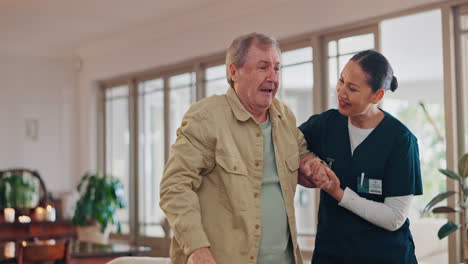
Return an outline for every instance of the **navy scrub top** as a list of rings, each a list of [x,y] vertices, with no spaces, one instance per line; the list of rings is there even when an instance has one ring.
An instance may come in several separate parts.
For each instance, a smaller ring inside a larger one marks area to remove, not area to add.
[[[340,180],[342,189],[349,188],[364,198],[378,202],[383,202],[386,197],[422,194],[422,188],[417,138],[400,121],[384,111],[385,117],[371,133],[354,151],[352,156],[348,128],[348,119],[337,111],[333,109],[311,117],[299,127],[308,142],[308,148],[328,164]],[[312,263],[323,264],[334,263],[387,264],[418,263],[414,254],[414,245],[409,228],[409,219],[396,231],[388,231],[369,222],[357,215],[338,205],[337,201],[325,192],[321,190],[316,241]],[[358,192],[358,186],[362,172],[366,183],[368,179],[381,181],[381,194],[362,192]]]

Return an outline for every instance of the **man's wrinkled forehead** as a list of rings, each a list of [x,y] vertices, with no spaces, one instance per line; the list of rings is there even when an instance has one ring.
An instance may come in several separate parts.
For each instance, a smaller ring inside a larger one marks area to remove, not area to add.
[[[280,64],[281,62],[281,52],[279,48],[273,45],[266,45],[262,44],[257,41],[253,41],[247,50],[246,58],[246,62],[250,60],[255,59],[254,63],[258,63],[262,62],[267,63]],[[275,58],[272,59],[271,55],[269,52],[271,51],[275,51]],[[262,52],[257,52],[260,50]]]

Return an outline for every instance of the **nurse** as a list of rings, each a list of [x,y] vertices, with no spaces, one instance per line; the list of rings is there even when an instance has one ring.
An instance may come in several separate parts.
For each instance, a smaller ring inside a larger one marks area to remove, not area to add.
[[[377,106],[387,90],[395,91],[399,86],[389,63],[383,55],[373,50],[367,50],[358,53],[351,58],[342,71],[337,86],[338,109],[333,109],[311,117],[299,127],[308,142],[308,148],[328,164],[327,177],[314,176],[314,184],[321,188],[316,243],[312,264],[352,263],[367,264],[408,264],[417,263],[414,244],[409,228],[410,223],[407,217],[413,196],[422,194],[420,166],[417,139],[405,125]],[[307,176],[311,173],[303,171]]]

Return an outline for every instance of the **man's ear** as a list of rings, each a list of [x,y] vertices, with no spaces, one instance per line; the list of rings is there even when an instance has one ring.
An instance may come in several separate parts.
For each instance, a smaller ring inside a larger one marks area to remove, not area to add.
[[[376,91],[374,95],[373,104],[375,104],[379,103],[381,99],[382,99],[385,93],[385,90],[381,88],[377,91]]]
[[[233,64],[231,64],[229,65],[229,69],[231,77],[231,78],[233,82],[237,82],[238,80],[238,73],[239,75],[237,67]]]

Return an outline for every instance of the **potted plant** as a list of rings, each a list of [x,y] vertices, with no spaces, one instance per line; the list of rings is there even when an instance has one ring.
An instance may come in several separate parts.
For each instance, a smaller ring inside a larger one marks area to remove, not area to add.
[[[0,178],[0,208],[13,208],[25,210],[33,207],[33,199],[36,192],[36,185],[31,177],[24,177],[20,174],[16,173],[11,173],[10,175]]]
[[[117,210],[125,207],[123,186],[119,180],[113,176],[87,173],[82,178],[77,187],[77,190],[80,196],[76,204],[74,215],[72,219],[72,223],[77,226],[78,236],[80,240],[100,243],[104,244],[107,243],[108,237],[110,231],[109,224],[114,224],[117,228],[117,232],[121,233],[121,228],[117,216]]]
[[[458,160],[458,173],[452,171],[447,169],[438,169],[441,173],[457,182],[459,187],[460,192],[451,191],[447,191],[439,194],[432,199],[426,206],[423,212],[431,212],[436,214],[443,213],[454,213],[459,214],[461,224],[457,224],[451,221],[449,221],[439,229],[438,234],[439,239],[442,239],[452,233],[460,229],[461,231],[461,238],[463,257],[464,261],[468,261],[468,240],[466,215],[466,211],[468,208],[468,184],[466,180],[468,177],[468,153],[466,153]],[[447,206],[443,206],[435,207],[438,203],[457,193],[458,193],[458,207],[455,208]]]

